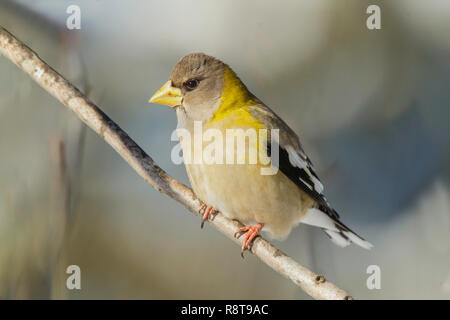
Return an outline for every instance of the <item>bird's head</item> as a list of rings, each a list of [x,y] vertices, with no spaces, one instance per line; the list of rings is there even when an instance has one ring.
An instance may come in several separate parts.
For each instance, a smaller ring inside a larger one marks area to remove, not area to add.
[[[218,59],[202,53],[193,53],[183,57],[174,67],[169,79],[152,97],[149,102],[162,104],[177,108],[181,107],[189,118],[193,120],[206,120],[211,118],[220,109],[233,105],[238,107],[253,96],[242,83],[230,67]]]

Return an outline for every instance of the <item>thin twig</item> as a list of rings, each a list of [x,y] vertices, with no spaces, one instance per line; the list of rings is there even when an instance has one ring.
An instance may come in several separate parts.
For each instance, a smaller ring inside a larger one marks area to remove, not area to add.
[[[66,258],[66,253],[63,249],[65,245],[71,212],[70,213],[71,191],[68,173],[66,149],[66,145],[62,137],[55,137],[50,142],[50,161],[52,172],[52,178],[51,189],[53,209],[51,220],[51,246],[49,269],[51,273],[50,282],[51,295],[52,299],[65,299],[67,295],[64,284]]]
[[[197,215],[201,206],[201,202],[189,188],[172,178],[164,171],[114,122],[94,104],[90,101],[78,90],[42,60],[29,48],[0,26],[0,52],[13,62],[41,86],[63,104],[77,114],[83,122],[98,134],[149,184],[160,192],[170,197],[185,206],[188,210]],[[274,270],[292,281],[312,297],[316,299],[349,299],[347,293],[301,265],[286,255],[262,238],[258,236],[253,245],[251,251],[259,258]],[[220,231],[234,241],[242,246],[242,239],[236,239],[234,235],[240,226],[239,222],[233,221],[218,213],[211,223]]]

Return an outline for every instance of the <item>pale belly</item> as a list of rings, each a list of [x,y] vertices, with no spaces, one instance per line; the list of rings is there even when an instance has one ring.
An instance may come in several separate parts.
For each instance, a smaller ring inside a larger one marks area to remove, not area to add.
[[[305,213],[313,204],[312,199],[304,193],[280,171],[274,175],[261,175],[260,165],[241,164],[215,164],[211,165],[203,164],[187,164],[186,167],[189,178],[194,191],[201,200],[220,211],[229,218],[238,220],[244,224],[264,223],[264,230],[269,232],[273,236],[279,238],[286,236],[294,226],[298,224]]]
[[[249,142],[245,151],[246,164],[206,164],[209,163],[196,164],[192,161],[186,161],[189,157],[186,151],[191,150],[191,156],[194,152],[194,143],[190,143],[188,139],[180,137],[187,173],[194,192],[202,201],[218,210],[231,219],[236,219],[245,224],[264,223],[263,230],[278,238],[286,237],[290,231],[314,204],[313,200],[300,189],[280,171],[273,175],[261,175],[261,168],[265,166],[260,162],[266,163],[258,157],[257,164],[248,164],[249,154],[253,154],[258,150],[265,150],[267,147],[261,147],[259,137],[256,143]],[[232,118],[221,123],[215,123],[215,128],[219,128],[223,136],[225,128],[233,128],[234,123]],[[234,154],[238,154],[236,145],[232,145],[225,143],[223,147],[223,157],[234,150]],[[198,147],[205,152],[205,145]],[[196,132],[188,124],[191,133]],[[249,128],[244,126],[240,128],[245,130]],[[224,160],[223,163],[230,163]]]

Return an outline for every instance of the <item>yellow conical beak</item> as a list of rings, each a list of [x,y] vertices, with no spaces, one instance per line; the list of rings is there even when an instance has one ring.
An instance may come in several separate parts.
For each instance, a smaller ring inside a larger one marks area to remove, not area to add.
[[[173,107],[180,105],[181,105],[182,101],[181,90],[178,88],[173,87],[171,81],[169,80],[150,98],[149,102],[151,103],[155,103],[167,105]]]

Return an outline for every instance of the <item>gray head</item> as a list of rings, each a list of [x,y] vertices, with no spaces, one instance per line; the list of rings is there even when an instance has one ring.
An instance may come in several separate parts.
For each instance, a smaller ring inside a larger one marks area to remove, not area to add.
[[[226,66],[223,62],[211,56],[201,53],[192,53],[182,58],[174,67],[170,76],[172,82],[172,86],[181,90],[183,101],[182,106],[188,117],[194,120],[205,120],[211,117],[213,113],[217,108],[219,104],[223,86],[223,80],[224,70]]]
[[[193,120],[206,120],[212,117],[220,104],[223,86],[225,69],[229,67],[221,61],[211,56],[201,53],[193,53],[187,55],[180,59],[174,67],[170,76],[170,80],[152,97],[151,102],[164,104],[175,107],[180,107],[187,117]]]

